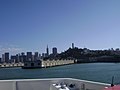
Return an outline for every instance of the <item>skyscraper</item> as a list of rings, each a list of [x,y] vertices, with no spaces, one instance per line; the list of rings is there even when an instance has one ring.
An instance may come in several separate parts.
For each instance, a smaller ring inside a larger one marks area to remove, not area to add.
[[[16,54],[16,59],[15,63],[18,63],[20,60],[20,56],[19,58],[20,54]]]
[[[5,54],[2,54],[2,61],[4,64],[5,60]]]
[[[2,60],[0,57],[0,62],[1,64],[1,60]]]
[[[40,53],[36,52],[34,54],[34,60],[38,60],[39,56],[39,54]]]
[[[41,56],[42,60],[45,56],[45,53],[42,53],[42,58]]]
[[[49,51],[48,44],[46,50],[46,55],[49,56]]]
[[[21,62],[25,62],[26,60],[26,56],[24,52],[22,52],[21,55],[20,60]]]
[[[5,58],[5,62],[8,63],[9,61],[9,53],[7,51],[4,55],[6,56],[4,56]]]
[[[32,52],[27,52],[27,61],[32,61]]]
[[[11,61],[15,63],[16,63],[17,59],[16,55],[12,55],[11,57]]]
[[[55,55],[57,54],[57,48],[55,47],[53,47],[52,51],[54,56]]]

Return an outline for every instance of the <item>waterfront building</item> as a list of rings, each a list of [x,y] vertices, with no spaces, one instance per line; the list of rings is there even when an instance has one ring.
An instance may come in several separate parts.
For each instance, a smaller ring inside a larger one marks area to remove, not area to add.
[[[5,62],[8,63],[9,63],[9,53],[7,52],[3,55],[5,55]]]
[[[57,53],[57,48],[55,47],[53,47],[52,51],[53,55],[56,55]]]
[[[24,66],[21,68],[26,69],[39,68],[43,67],[42,66],[42,62],[39,60],[35,60],[37,61],[28,61],[24,62]]]
[[[32,52],[27,52],[27,60],[25,61],[32,61],[33,59]]]

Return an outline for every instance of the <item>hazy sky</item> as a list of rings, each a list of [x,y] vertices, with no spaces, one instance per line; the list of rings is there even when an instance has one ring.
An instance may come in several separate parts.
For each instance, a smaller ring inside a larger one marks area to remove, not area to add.
[[[43,51],[44,53],[48,43],[48,45],[50,49],[53,47],[57,47],[59,52],[63,51],[69,48],[70,47],[72,42],[78,47],[82,47],[80,48],[86,47],[90,49],[102,49],[115,48],[120,47],[120,0],[0,0],[0,52],[3,53],[4,51],[17,52],[26,51],[30,51],[34,52],[37,51],[41,53],[42,53]]]

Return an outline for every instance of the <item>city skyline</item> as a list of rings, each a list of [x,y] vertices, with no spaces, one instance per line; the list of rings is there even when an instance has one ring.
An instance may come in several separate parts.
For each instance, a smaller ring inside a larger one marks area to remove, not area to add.
[[[1,30],[0,37],[0,55],[6,51],[12,53],[12,54],[20,52],[25,52],[29,51],[36,52],[36,51],[42,53],[42,52],[46,52],[46,47],[48,44],[49,48],[56,47],[58,48],[58,52],[61,52],[71,47],[71,43],[75,43],[75,46],[82,48],[87,47],[85,48],[94,49],[100,49],[119,48],[120,46],[119,33],[120,25],[119,27],[120,19],[120,14],[119,10],[120,6],[119,5],[120,1],[118,0],[115,1],[111,0],[75,0],[76,1],[70,0],[50,0],[52,1],[46,0],[17,0],[19,1],[13,0],[0,0],[0,32]],[[52,51],[50,48],[50,52]]]
[[[20,55],[18,54],[22,55],[25,54],[23,55],[27,55],[27,53],[33,54],[37,54],[36,53],[41,55],[44,54],[45,56],[46,57],[50,55],[51,54],[52,54],[56,53],[57,55],[58,50],[57,49],[59,48],[56,47],[50,48],[49,47],[47,44],[46,50],[44,52],[36,51],[28,51],[24,52],[12,53],[9,51],[3,51],[5,52],[1,53],[0,57],[1,59],[1,56],[5,54],[5,53],[9,53],[11,55],[9,56],[16,55]],[[52,50],[55,48],[56,50],[57,51]]]

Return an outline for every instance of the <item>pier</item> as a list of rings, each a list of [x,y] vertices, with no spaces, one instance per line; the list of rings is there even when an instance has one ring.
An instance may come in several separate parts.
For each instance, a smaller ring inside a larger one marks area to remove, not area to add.
[[[1,65],[0,63],[0,68],[9,68],[16,67],[20,67],[24,65],[23,63],[2,63]]]
[[[70,60],[64,59],[62,60],[41,60],[41,67],[43,68],[52,67],[65,65],[72,64],[76,63],[75,62],[75,60]],[[0,66],[0,68],[9,68],[16,67],[20,67],[24,66],[24,63],[1,63]],[[33,60],[33,62],[34,62],[34,61]]]
[[[62,60],[42,60],[42,67],[46,67],[44,68],[51,67],[58,66],[72,64],[76,62],[74,60],[70,60],[64,59]]]

